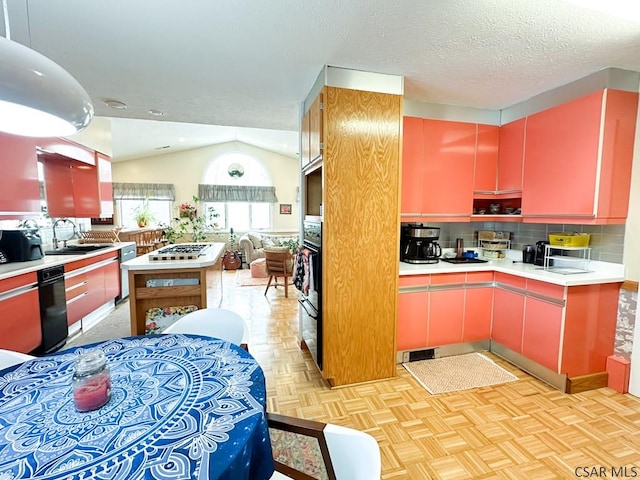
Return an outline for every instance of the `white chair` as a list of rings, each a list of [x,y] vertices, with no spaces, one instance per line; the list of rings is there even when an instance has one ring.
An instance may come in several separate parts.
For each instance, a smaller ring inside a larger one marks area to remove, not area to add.
[[[168,327],[161,333],[167,334],[176,333],[202,335],[212,337],[219,338],[241,346],[246,349],[248,342],[248,329],[243,318],[235,312],[226,309],[210,308],[205,308],[194,311],[184,316]]]
[[[267,419],[272,439],[272,447],[276,464],[276,471],[270,480],[308,478],[308,473],[296,468],[296,458],[295,451],[290,451],[291,440],[297,438],[303,448],[307,451],[315,449],[320,457],[316,461],[323,462],[329,480],[379,480],[381,475],[381,457],[378,444],[374,437],[364,432],[350,428],[271,413],[267,413]],[[282,431],[285,435],[291,435],[280,445],[274,440],[281,433],[277,431]],[[282,463],[288,458],[294,459],[293,464]],[[309,445],[315,446],[310,450]]]
[[[26,354],[9,350],[0,349],[0,369],[8,368],[9,367],[30,360],[36,357]]]

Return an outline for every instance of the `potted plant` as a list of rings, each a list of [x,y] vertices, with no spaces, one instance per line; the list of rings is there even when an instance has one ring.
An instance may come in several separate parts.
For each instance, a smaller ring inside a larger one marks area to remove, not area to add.
[[[198,209],[199,197],[193,195],[193,203],[186,202],[179,205],[178,210],[178,216],[172,220],[174,225],[167,227],[174,242],[191,233],[191,242],[201,242],[207,239],[206,230],[217,228],[218,225],[213,220],[220,216],[213,207],[208,208],[205,215],[198,215]]]
[[[141,205],[135,208],[134,213],[135,211],[135,218],[137,223],[140,228],[144,228],[155,219],[152,213],[149,205],[148,200],[145,199]]]

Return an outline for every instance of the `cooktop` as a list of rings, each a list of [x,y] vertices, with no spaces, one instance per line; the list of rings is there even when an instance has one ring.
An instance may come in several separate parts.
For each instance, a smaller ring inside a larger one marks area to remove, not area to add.
[[[465,257],[461,258],[440,258],[441,261],[449,263],[458,264],[482,263],[486,263],[489,261],[476,258],[468,258]]]

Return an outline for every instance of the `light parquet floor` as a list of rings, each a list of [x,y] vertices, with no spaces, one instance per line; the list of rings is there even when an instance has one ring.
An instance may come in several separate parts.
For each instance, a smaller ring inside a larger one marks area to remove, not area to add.
[[[229,271],[211,282],[212,297],[220,292],[218,281],[223,281],[222,307],[236,311],[246,319],[251,331],[250,352],[261,364],[266,376],[269,411],[348,426],[368,432],[378,440],[382,457],[382,479],[510,479],[599,478],[640,478],[640,399],[605,388],[574,395],[562,394],[492,354],[487,354],[500,365],[517,376],[519,381],[478,389],[432,396],[399,364],[396,378],[330,390],[307,352],[300,349],[298,336],[297,291],[292,287],[286,299],[282,288],[270,288],[266,296],[262,286],[241,287],[235,286],[235,271]]]

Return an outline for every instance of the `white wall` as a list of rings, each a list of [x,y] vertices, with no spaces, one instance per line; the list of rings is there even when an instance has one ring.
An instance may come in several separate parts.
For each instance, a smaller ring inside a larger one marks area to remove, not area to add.
[[[271,177],[279,203],[273,205],[273,231],[299,231],[299,210],[300,204],[296,196],[297,188],[299,184],[299,160],[238,142],[229,142],[208,147],[113,163],[112,172],[114,182],[171,183],[176,187],[176,204],[191,201],[193,196],[198,194],[198,184],[204,183],[203,178],[210,164],[218,157],[230,153],[244,153],[261,161]],[[291,215],[282,215],[278,212],[280,203],[293,205]]]

